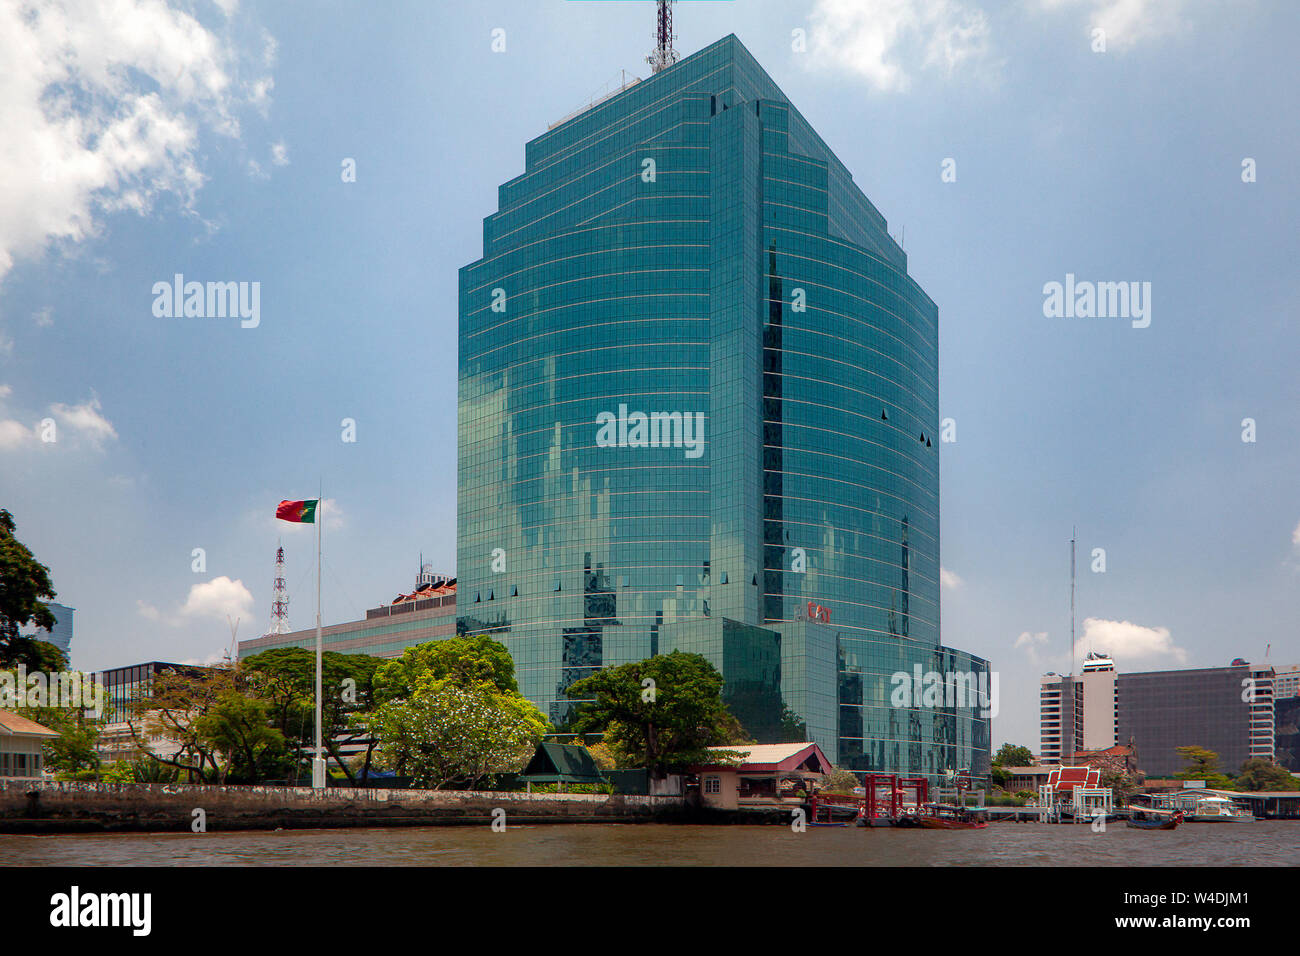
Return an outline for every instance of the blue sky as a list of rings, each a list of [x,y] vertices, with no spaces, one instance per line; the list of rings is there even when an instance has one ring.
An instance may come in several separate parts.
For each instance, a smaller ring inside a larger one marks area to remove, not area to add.
[[[92,0],[0,1],[0,378],[0,499],[77,613],[74,665],[91,670],[152,659],[205,660],[225,650],[230,612],[245,639],[267,628],[276,537],[285,539],[293,626],[312,623],[312,531],[273,520],[276,501],[324,494],[335,507],[325,526],[325,621],[349,618],[411,586],[419,557],[455,569],[456,269],[481,255],[481,219],[495,210],[497,186],[522,171],[524,142],[618,80],[621,70],[647,76],[654,4],[630,0],[398,3],[129,2],[109,21]],[[1300,664],[1300,451],[1297,65],[1300,7],[1289,3],[1152,0],[807,0],[686,1],[676,6],[677,50],[686,55],[734,31],[835,150],[905,244],[913,274],[941,308],[941,416],[954,419],[957,440],[942,447],[943,640],[990,658],[1001,675],[1001,708],[993,736],[1037,746],[1037,675],[1068,668],[1068,537],[1079,526],[1079,647],[1112,651],[1122,671],[1224,664],[1234,657]],[[152,286],[178,273],[197,281],[260,282],[260,322],[154,316]],[[1151,282],[1151,320],[1045,317],[1043,286],[1070,273],[1080,280]],[[1091,571],[1093,548],[1105,548],[1106,572]],[[341,441],[345,418],[356,421],[356,442]],[[356,182],[341,181],[344,160],[355,160]],[[505,30],[505,52],[492,52],[493,30]],[[1244,418],[1255,420],[1255,442],[1242,441]],[[940,179],[946,158],[955,160],[956,181]]]

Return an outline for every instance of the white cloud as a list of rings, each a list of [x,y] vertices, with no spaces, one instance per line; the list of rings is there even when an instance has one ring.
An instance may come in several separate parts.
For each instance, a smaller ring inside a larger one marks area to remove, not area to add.
[[[1021,633],[1017,638],[1014,644],[1015,649],[1027,648],[1032,651],[1041,646],[1046,644],[1048,639],[1048,632],[1036,632],[1032,633],[1027,631]]]
[[[254,602],[252,594],[239,579],[233,580],[225,576],[219,576],[209,581],[192,586],[186,601],[179,613],[184,618],[213,618],[224,621],[227,615],[233,618],[242,617],[251,617]]]
[[[1175,644],[1168,629],[1163,627],[1146,627],[1127,621],[1116,621],[1089,617],[1083,621],[1082,643],[1110,656],[1120,665],[1132,660],[1145,660],[1167,658],[1183,664],[1187,658],[1187,652]]]
[[[142,600],[137,599],[137,612],[143,617],[152,621],[159,621],[161,618],[161,613],[157,607]]]
[[[101,406],[97,397],[93,397],[88,401],[74,406],[58,403],[51,404],[50,409],[57,421],[65,427],[88,438],[91,442],[97,445],[107,439],[114,439],[118,436],[114,427],[101,413]]]
[[[282,140],[272,145],[271,150],[272,163],[277,166],[285,166],[289,165],[288,151],[287,146]]]
[[[12,386],[5,384],[0,384],[0,399],[9,397],[12,393]]]
[[[53,325],[52,311],[52,307],[47,306],[33,313],[32,317],[38,327],[46,328]]]
[[[0,156],[0,281],[19,256],[37,257],[52,243],[77,243],[99,232],[101,214],[121,210],[145,213],[160,194],[174,194],[189,210],[205,178],[199,168],[197,148],[201,128],[208,127],[228,136],[238,137],[237,110],[245,104],[269,96],[269,80],[261,77],[245,87],[234,80],[238,55],[228,40],[204,27],[191,13],[158,0],[47,0],[38,4],[0,1]]]
[[[987,15],[970,0],[880,0],[871,4],[856,0],[818,0],[810,16],[809,57],[814,65],[828,64],[856,73],[881,91],[905,91],[917,70],[937,69],[948,75],[973,66],[987,58],[989,31]]]
[[[947,589],[954,590],[963,586],[964,582],[958,575],[941,566],[940,571],[940,582],[942,587]]]
[[[1292,533],[1292,544],[1300,548],[1300,522],[1298,522]]]
[[[1067,655],[1056,655],[1043,653],[1048,648],[1049,637],[1048,632],[1035,632],[1023,631],[1014,641],[1014,649],[1019,650],[1034,667],[1045,668],[1050,667],[1055,668],[1068,666]]]
[[[1100,28],[1105,34],[1107,48],[1126,49],[1141,41],[1175,32],[1185,19],[1188,7],[1186,0],[1039,0],[1040,6],[1049,10],[1068,8],[1073,9],[1083,8],[1087,10],[1089,30]]]
[[[0,420],[0,449],[11,449],[19,447],[34,438],[34,433],[20,422],[10,419]]]

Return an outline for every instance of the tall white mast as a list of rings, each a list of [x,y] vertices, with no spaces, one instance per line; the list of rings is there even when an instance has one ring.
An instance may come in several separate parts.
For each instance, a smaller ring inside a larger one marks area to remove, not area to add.
[[[312,789],[325,789],[325,764],[322,740],[322,639],[321,616],[321,583],[323,507],[323,481],[320,487],[315,517],[318,535],[316,631],[315,708],[315,755],[312,768]]]
[[[1076,654],[1075,649],[1076,636],[1075,625],[1076,613],[1075,608],[1076,546],[1077,528],[1072,528],[1072,538],[1070,544],[1070,557],[1071,579],[1070,593],[1071,615],[1071,642],[1070,665],[1070,677],[1074,675],[1075,658]]]

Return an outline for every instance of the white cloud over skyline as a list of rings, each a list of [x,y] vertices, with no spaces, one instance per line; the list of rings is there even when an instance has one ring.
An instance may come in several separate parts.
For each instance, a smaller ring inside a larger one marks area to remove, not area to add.
[[[241,580],[222,575],[191,587],[189,594],[179,613],[183,618],[208,618],[222,620],[228,615],[232,618],[251,618],[254,602],[253,596]]]
[[[0,180],[0,282],[20,257],[39,257],[51,244],[78,242],[99,233],[104,214],[122,210],[146,213],[161,194],[173,194],[188,211],[205,179],[199,167],[198,149],[201,130],[209,129],[229,137],[239,137],[238,109],[267,97],[270,81],[262,77],[245,87],[237,81],[237,53],[231,44],[185,11],[154,0],[123,0],[110,4],[92,0],[50,0],[39,5],[0,0],[0,130],[0,162],[6,173]]]
[[[1181,664],[1189,659],[1186,650],[1176,645],[1168,628],[1142,626],[1126,620],[1119,621],[1088,617],[1084,620],[1081,643],[1113,658],[1120,667],[1131,661],[1171,661]]]
[[[1044,10],[1086,10],[1088,30],[1100,28],[1105,32],[1107,49],[1128,49],[1142,41],[1170,34],[1177,30],[1184,21],[1190,7],[1184,0],[1038,0],[1038,5]]]
[[[934,70],[950,76],[961,69],[972,67],[987,57],[990,31],[987,16],[981,8],[964,0],[884,0],[866,5],[859,0],[817,0],[809,18],[809,55],[814,65],[831,65],[856,74],[881,92],[901,92],[907,90],[917,72]]]

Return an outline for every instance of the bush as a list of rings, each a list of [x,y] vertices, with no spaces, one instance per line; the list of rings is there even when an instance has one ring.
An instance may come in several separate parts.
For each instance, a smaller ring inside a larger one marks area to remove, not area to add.
[[[837,794],[852,795],[855,788],[861,785],[856,775],[849,771],[841,769],[835,769],[821,781],[820,792],[831,794]]]
[[[604,780],[599,783],[576,783],[564,784],[563,793],[584,794],[614,794],[614,785],[609,780]],[[532,783],[531,788],[531,793],[555,793],[560,792],[558,783]]]

